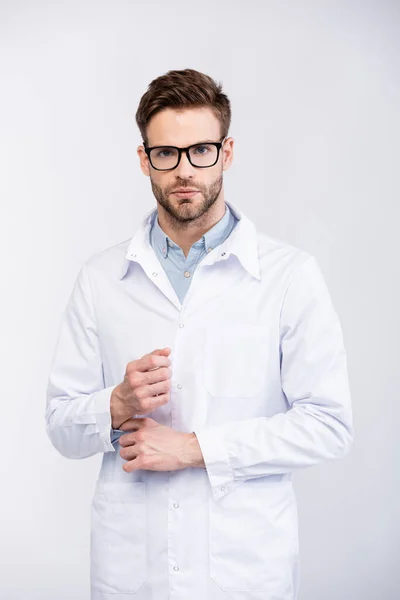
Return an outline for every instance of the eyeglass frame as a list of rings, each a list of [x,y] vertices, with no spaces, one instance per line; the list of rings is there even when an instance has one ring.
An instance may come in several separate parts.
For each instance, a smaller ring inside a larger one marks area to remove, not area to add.
[[[155,170],[162,171],[168,171],[176,169],[180,163],[182,152],[185,152],[189,162],[193,167],[198,168],[209,168],[215,165],[218,161],[221,149],[225,140],[228,138],[225,136],[218,142],[200,142],[196,143],[184,148],[180,148],[175,146],[169,145],[155,146],[151,147],[147,147],[146,142],[143,141],[144,150],[148,158],[151,165]],[[160,169],[154,166],[151,160],[150,155],[151,151],[158,148],[167,148],[176,149],[179,155],[177,164],[174,167],[166,169]],[[217,150],[217,156],[215,161],[212,165],[202,166],[194,165],[191,160],[189,153],[190,148],[201,145],[212,145],[216,146]]]

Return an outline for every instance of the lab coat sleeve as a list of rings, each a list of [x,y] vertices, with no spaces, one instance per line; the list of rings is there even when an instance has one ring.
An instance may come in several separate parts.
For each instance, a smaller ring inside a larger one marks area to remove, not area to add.
[[[54,447],[66,458],[85,458],[101,452],[116,451],[112,444],[114,431],[111,426],[110,397],[115,385],[105,387],[103,375],[102,361],[100,353],[94,306],[86,265],[82,265],[62,318],[48,381],[45,413],[46,431]]]
[[[295,270],[282,301],[280,320],[280,364],[281,386],[288,403],[288,411],[268,417],[261,417],[229,422],[195,431],[202,453],[214,497],[218,499],[236,487],[241,481],[264,476],[282,474],[345,456],[349,450],[353,440],[352,411],[347,369],[347,362],[341,326],[317,261],[313,256],[309,255]]]

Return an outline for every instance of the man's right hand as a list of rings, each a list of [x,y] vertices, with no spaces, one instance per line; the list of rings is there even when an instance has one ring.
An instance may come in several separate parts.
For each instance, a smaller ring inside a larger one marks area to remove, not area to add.
[[[172,350],[168,347],[161,349],[157,349],[139,359],[131,361],[127,365],[123,382],[117,385],[112,392],[110,406],[113,428],[117,429],[127,420],[137,415],[144,415],[167,403],[170,399],[171,377],[172,372],[170,368],[171,362],[168,356]]]

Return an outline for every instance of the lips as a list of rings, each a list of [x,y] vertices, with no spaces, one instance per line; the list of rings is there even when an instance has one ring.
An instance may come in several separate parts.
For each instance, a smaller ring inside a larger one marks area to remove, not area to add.
[[[194,188],[181,188],[173,190],[173,193],[186,193],[197,192],[198,190]]]

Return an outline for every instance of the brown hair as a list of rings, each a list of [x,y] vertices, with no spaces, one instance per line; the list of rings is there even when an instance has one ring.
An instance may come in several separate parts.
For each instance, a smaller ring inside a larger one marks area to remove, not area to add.
[[[220,122],[221,130],[221,137],[227,137],[231,120],[231,111],[229,98],[222,92],[222,84],[215,81],[209,76],[193,69],[186,69],[182,70],[171,70],[151,81],[146,92],[141,99],[136,114],[136,121],[144,142],[147,144],[146,126],[154,115],[167,107],[180,110],[187,108],[209,107],[213,112]]]

